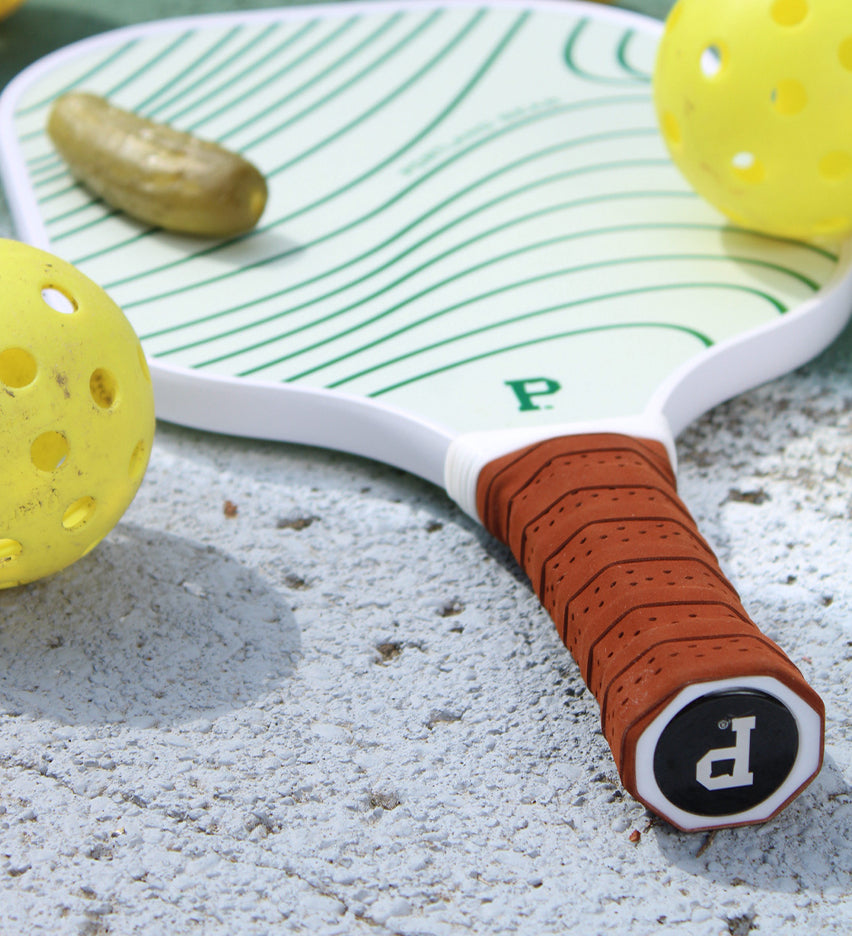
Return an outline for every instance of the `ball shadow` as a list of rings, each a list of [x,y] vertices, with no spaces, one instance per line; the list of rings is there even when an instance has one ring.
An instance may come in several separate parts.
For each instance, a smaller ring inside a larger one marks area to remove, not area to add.
[[[0,711],[12,716],[25,714],[66,724],[130,724],[145,727],[214,717],[280,687],[291,674],[300,645],[299,628],[286,601],[263,579],[216,549],[168,534],[122,523],[93,553],[58,575],[26,587],[0,591]]]

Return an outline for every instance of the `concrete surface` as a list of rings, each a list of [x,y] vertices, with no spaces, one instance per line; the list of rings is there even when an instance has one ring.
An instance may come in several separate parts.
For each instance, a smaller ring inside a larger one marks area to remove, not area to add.
[[[393,469],[322,451],[205,435],[161,423],[144,487],[119,526],[93,554],[52,579],[0,594],[0,934],[265,934],[449,936],[453,934],[847,934],[852,926],[852,581],[852,330],[810,366],[713,410],[679,440],[681,490],[757,620],[784,646],[825,700],[828,715],[826,765],[815,783],[779,817],[761,827],[688,835],[654,820],[622,791],[599,727],[596,704],[510,557],[437,490]]]

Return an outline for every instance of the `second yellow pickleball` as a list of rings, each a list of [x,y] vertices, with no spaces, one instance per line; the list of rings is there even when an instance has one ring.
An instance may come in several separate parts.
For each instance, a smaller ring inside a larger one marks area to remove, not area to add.
[[[737,223],[772,234],[804,238],[845,236],[852,227],[852,2],[840,0],[679,0],[669,15],[655,65],[654,92],[659,123],[673,159],[695,190]]]

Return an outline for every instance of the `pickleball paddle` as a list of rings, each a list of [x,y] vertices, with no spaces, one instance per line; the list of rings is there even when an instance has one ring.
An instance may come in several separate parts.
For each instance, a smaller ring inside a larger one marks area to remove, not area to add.
[[[816,776],[823,751],[823,704],[788,657],[752,622],[676,491],[673,437],[709,407],[809,360],[838,334],[848,318],[852,288],[849,253],[829,245],[768,237],[730,224],[689,189],[670,162],[656,124],[649,83],[662,24],[598,5],[538,2],[395,2],[391,0],[173,19],[114,31],[65,48],[30,67],[9,86],[0,105],[3,175],[19,236],[69,260],[105,288],[128,314],[149,356],[160,418],[203,429],[330,447],[392,463],[445,487],[451,496],[513,550],[600,704],[604,732],[627,790],[680,829],[701,829],[760,821],[774,815]],[[269,205],[256,230],[236,238],[209,242],[149,228],[99,202],[72,179],[44,132],[53,99],[71,89],[96,92],[118,105],[239,150],[263,171],[269,186]]]

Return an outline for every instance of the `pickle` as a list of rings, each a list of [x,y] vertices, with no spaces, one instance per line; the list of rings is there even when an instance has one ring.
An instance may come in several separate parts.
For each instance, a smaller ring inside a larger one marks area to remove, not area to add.
[[[266,206],[267,184],[259,170],[243,157],[213,143],[116,107],[98,95],[73,91],[56,99],[48,119],[47,133],[75,179],[108,204],[148,224],[183,233],[215,237],[235,235],[254,227]]]

